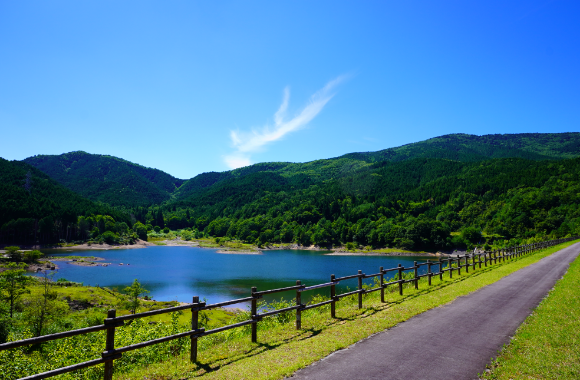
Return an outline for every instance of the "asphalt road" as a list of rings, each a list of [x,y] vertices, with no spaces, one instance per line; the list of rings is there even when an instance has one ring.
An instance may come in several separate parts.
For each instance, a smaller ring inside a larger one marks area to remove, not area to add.
[[[504,344],[508,343],[518,327],[564,274],[571,263],[580,252],[580,243],[576,243],[471,294],[461,297],[446,305],[430,310],[347,348],[336,352],[316,363],[296,372],[291,379],[349,379],[398,379],[411,380],[415,379],[444,380],[477,379]]]

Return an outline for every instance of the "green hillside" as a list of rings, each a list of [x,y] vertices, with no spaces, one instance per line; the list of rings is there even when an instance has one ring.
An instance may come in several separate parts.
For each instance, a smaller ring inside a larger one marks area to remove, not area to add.
[[[115,218],[130,219],[129,228],[138,220],[145,225],[196,230],[196,234],[243,241],[254,244],[287,243],[313,244],[321,246],[346,245],[400,248],[422,250],[463,248],[495,239],[501,240],[558,237],[580,232],[579,211],[580,133],[557,134],[473,135],[460,134],[448,135],[377,152],[356,153],[304,163],[262,163],[221,173],[204,173],[184,182],[158,170],[146,168],[114,157],[75,152],[57,156],[37,156],[26,159],[64,186],[90,199],[122,207],[125,213]],[[106,230],[121,234],[125,227],[102,227],[97,216],[87,218],[93,231],[90,235],[98,238]],[[19,191],[13,190],[5,199],[20,199]],[[77,210],[96,207],[88,203]],[[138,229],[142,235],[145,227],[137,223]]]
[[[91,154],[80,151],[57,155],[40,155],[27,158],[25,162],[36,167],[69,189],[91,200],[107,203],[111,205],[131,207],[158,204],[170,199],[171,195],[184,181],[173,177],[157,169],[147,168],[113,156]]]
[[[416,158],[441,158],[462,161],[479,161],[491,158],[499,158],[516,157],[534,160],[553,159],[561,159],[578,157],[580,150],[580,133],[557,133],[553,134],[539,133],[482,135],[454,134],[437,137],[423,141],[375,152],[359,153],[354,153],[344,156],[371,162],[386,161],[401,161]]]
[[[274,173],[256,173],[240,179],[225,181],[187,200],[171,203],[163,207],[165,218],[172,224],[172,228],[194,227],[213,236],[239,239],[256,244],[296,242],[326,246],[353,243],[364,246],[385,246],[412,249],[448,249],[469,246],[485,240],[482,234],[502,239],[519,239],[535,237],[560,236],[580,232],[580,158],[561,160],[545,160],[539,161],[517,158],[508,158],[471,162],[419,158],[401,162],[379,162],[353,174],[336,179],[310,184]],[[459,235],[450,234],[459,231]]]
[[[233,178],[238,178],[258,172],[275,172],[285,177],[301,176],[315,182],[348,176],[378,162],[397,162],[423,158],[437,158],[465,162],[473,162],[487,160],[493,158],[523,158],[531,160],[541,160],[573,158],[580,156],[580,133],[537,134],[489,135],[478,136],[465,134],[455,134],[442,136],[419,142],[375,152],[352,153],[335,158],[318,160],[305,163],[262,163],[222,173],[203,173],[185,182],[176,192],[173,200],[184,200],[201,192],[223,181]]]
[[[107,215],[109,220],[127,224],[131,221],[129,215],[118,211],[105,204],[98,204],[86,199],[66,188],[36,168],[22,161],[8,161],[0,158],[0,218],[0,243],[10,243],[29,244],[58,242],[62,239],[67,240],[82,239],[82,232],[78,227],[79,218],[88,215]]]

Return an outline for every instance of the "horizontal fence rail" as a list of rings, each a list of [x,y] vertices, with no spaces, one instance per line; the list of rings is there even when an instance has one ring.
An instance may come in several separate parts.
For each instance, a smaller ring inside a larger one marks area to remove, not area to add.
[[[571,237],[490,251],[478,252],[439,259],[435,261],[428,260],[424,263],[415,262],[412,267],[405,267],[400,264],[394,268],[385,269],[381,266],[378,273],[366,275],[359,270],[357,274],[336,278],[334,274],[330,276],[330,282],[308,286],[304,285],[298,280],[295,285],[283,288],[260,291],[255,287],[251,287],[251,296],[213,304],[199,303],[199,297],[193,297],[191,304],[117,317],[115,309],[109,310],[103,325],[96,326],[11,342],[0,344],[0,351],[28,345],[36,344],[104,330],[106,335],[105,347],[101,358],[80,363],[23,378],[29,380],[43,379],[84,368],[104,364],[104,380],[113,380],[113,361],[121,358],[123,353],[176,339],[189,337],[191,341],[190,362],[197,362],[198,340],[199,338],[231,329],[251,325],[251,341],[257,343],[257,325],[263,318],[283,313],[295,311],[296,315],[295,329],[301,329],[302,311],[327,305],[331,306],[330,310],[331,318],[336,318],[336,303],[345,297],[358,295],[358,309],[363,309],[363,294],[380,291],[381,302],[385,303],[385,290],[390,286],[397,286],[400,296],[404,291],[403,284],[412,283],[418,290],[419,279],[427,277],[429,287],[433,277],[438,276],[441,281],[445,273],[449,273],[449,278],[453,278],[454,271],[460,276],[462,268],[467,273],[472,270],[507,261],[541,249],[577,239],[580,237]],[[190,309],[191,313],[191,330],[184,332],[123,347],[114,348],[115,328],[124,326],[125,321]],[[199,312],[201,311],[246,302],[251,302],[251,319],[206,331],[204,328],[199,328]],[[289,291],[296,290],[296,305],[280,309],[259,313],[257,301],[265,295]],[[302,303],[302,292],[330,287],[330,300],[308,305]],[[358,284],[357,290],[336,294],[336,285],[343,281],[357,278]],[[378,278],[378,286],[368,289],[363,288],[363,279]],[[395,272],[394,278],[385,283],[385,275]],[[427,267],[427,272],[419,276],[418,272],[421,267]]]

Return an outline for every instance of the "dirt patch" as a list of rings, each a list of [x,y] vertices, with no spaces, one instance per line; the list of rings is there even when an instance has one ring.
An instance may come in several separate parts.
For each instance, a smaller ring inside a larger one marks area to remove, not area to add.
[[[70,309],[73,311],[78,311],[88,309],[92,307],[94,306],[89,302],[87,301],[74,300],[70,300],[66,299]]]
[[[171,240],[161,240],[155,241],[152,245],[174,246],[181,246],[196,247],[200,247],[200,245],[198,242],[181,240],[182,239],[175,239]]]
[[[330,256],[416,256],[418,257],[433,256],[435,257],[443,255],[439,253],[422,253],[400,252],[389,252],[385,253],[377,252],[366,252],[336,252],[324,254]]]
[[[30,272],[40,272],[46,270],[58,270],[59,266],[56,264],[52,262],[45,259],[41,259],[38,263],[34,263],[30,264],[26,267],[26,270]]]
[[[105,243],[101,244],[92,244],[90,245],[86,243],[78,245],[61,247],[46,247],[46,248],[62,250],[100,250],[123,249],[132,249],[145,248],[151,246],[156,246],[153,243],[141,240],[137,240],[134,245],[110,245]]]
[[[251,255],[260,255],[264,253],[262,251],[258,251],[240,250],[241,251],[235,250],[218,250],[217,253],[224,254],[232,254]]]

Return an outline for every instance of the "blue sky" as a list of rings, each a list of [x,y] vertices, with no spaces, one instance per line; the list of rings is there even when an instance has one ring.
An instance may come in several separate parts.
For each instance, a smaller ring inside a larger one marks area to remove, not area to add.
[[[270,161],[304,162],[359,151],[375,151],[450,133],[472,134],[579,131],[580,113],[580,13],[580,2],[563,0],[545,1],[263,1],[18,1],[0,0],[0,157],[19,160],[37,154],[58,154],[76,150],[113,155],[187,179],[206,171],[221,171],[250,163]]]

